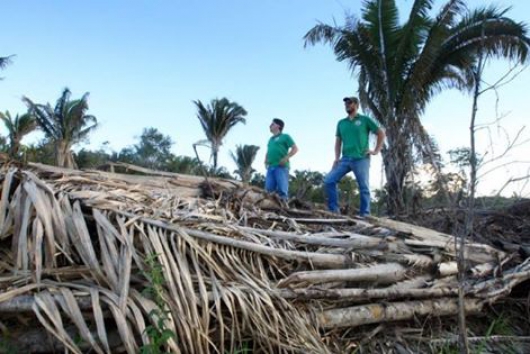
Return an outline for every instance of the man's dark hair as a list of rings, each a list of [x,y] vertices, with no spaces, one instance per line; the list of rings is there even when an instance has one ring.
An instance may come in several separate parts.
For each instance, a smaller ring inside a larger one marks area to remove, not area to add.
[[[282,130],[283,132],[284,125],[285,125],[284,121],[278,118],[274,118],[272,121],[279,126],[281,132]]]
[[[356,97],[344,97],[343,100],[343,102],[348,103],[353,103],[358,106],[359,104],[359,99]]]

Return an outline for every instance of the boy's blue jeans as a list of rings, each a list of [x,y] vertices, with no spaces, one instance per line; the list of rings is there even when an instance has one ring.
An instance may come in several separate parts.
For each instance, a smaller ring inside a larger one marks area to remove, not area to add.
[[[265,188],[267,192],[276,192],[282,199],[286,200],[288,197],[289,171],[288,167],[280,166],[268,166],[267,170],[265,182]]]
[[[348,172],[353,171],[360,191],[360,205],[359,216],[365,216],[370,214],[370,201],[369,178],[370,158],[368,157],[360,159],[356,159],[347,157],[343,157],[333,169],[326,176],[324,180],[324,185],[327,196],[328,209],[333,212],[339,212],[337,184]]]

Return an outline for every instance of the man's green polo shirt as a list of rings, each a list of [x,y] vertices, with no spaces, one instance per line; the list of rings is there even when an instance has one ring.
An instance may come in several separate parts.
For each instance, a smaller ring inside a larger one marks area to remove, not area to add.
[[[267,165],[274,167],[279,165],[281,160],[282,159],[287,156],[290,148],[295,144],[294,141],[288,134],[280,133],[280,134],[273,136],[269,139],[267,150]],[[289,168],[289,162],[284,166]]]
[[[366,153],[369,148],[369,132],[377,133],[378,129],[380,129],[380,125],[373,119],[365,115],[357,114],[353,119],[345,118],[340,120],[337,125],[336,136],[342,140],[342,156],[357,159],[366,157]]]

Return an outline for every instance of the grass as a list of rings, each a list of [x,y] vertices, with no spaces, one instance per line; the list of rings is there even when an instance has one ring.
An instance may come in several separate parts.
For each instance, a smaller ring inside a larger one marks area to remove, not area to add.
[[[252,353],[252,349],[250,347],[248,342],[244,342],[244,344],[239,348],[234,351],[235,352],[230,353],[226,352],[226,354],[250,354]]]
[[[5,339],[5,337],[1,339],[0,340],[0,353],[9,354],[17,354],[18,352],[18,350],[11,345],[8,340]]]
[[[498,335],[501,336],[511,336],[515,335],[514,331],[508,317],[502,312],[499,317],[495,318],[491,323],[486,332],[483,340],[479,342],[474,352],[479,353],[483,353],[487,351],[488,347],[488,338]],[[512,345],[503,348],[503,353],[509,354],[514,353],[518,353],[518,350]]]

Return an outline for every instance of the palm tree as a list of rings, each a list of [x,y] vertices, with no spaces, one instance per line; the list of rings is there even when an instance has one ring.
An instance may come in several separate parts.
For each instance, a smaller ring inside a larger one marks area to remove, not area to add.
[[[2,69],[6,66],[11,63],[11,57],[13,56],[10,56],[6,57],[0,57],[0,69]],[[1,77],[0,79],[1,81]]]
[[[246,123],[245,115],[247,115],[247,111],[241,106],[235,102],[231,102],[226,98],[212,100],[208,106],[204,106],[200,100],[194,101],[197,108],[197,116],[205,133],[206,137],[210,144],[211,151],[211,155],[213,159],[213,168],[217,170],[218,153],[223,140],[230,129],[239,123]]]
[[[71,93],[69,89],[65,88],[61,96],[57,101],[55,108],[52,108],[49,103],[45,105],[33,103],[29,98],[25,97],[23,99],[36,119],[38,124],[44,132],[48,139],[54,143],[55,147],[55,164],[62,167],[73,168],[77,167],[73,157],[72,148],[74,145],[88,138],[88,136],[97,126],[97,119],[92,115],[86,114],[88,110],[88,93],[85,93],[80,99],[70,100]]]
[[[23,137],[36,129],[37,125],[35,118],[31,114],[27,113],[20,116],[17,114],[13,119],[9,111],[7,111],[4,113],[0,112],[0,118],[3,122],[7,130],[9,139],[9,154],[10,158],[15,159],[19,158],[18,154],[20,149],[21,141]]]
[[[412,167],[414,154],[422,154],[428,145],[429,137],[421,123],[420,118],[430,100],[445,88],[454,88],[471,92],[474,82],[473,69],[476,65],[480,54],[490,57],[506,58],[522,62],[526,60],[530,43],[525,26],[506,17],[507,10],[494,7],[468,10],[463,0],[450,0],[441,9],[435,18],[428,15],[434,0],[415,0],[405,24],[400,24],[398,10],[394,0],[369,0],[364,2],[361,20],[349,15],[342,26],[319,24],[308,31],[304,38],[306,46],[322,42],[331,45],[338,61],[345,61],[358,79],[360,100],[363,107],[387,128],[387,147],[382,150],[387,183],[386,187],[389,198],[389,212],[395,214],[405,209],[402,195],[405,177]]]
[[[237,167],[236,173],[240,176],[242,182],[246,183],[250,182],[252,175],[255,171],[252,167],[254,161],[259,147],[254,145],[237,145],[235,153],[231,152],[231,156]]]

